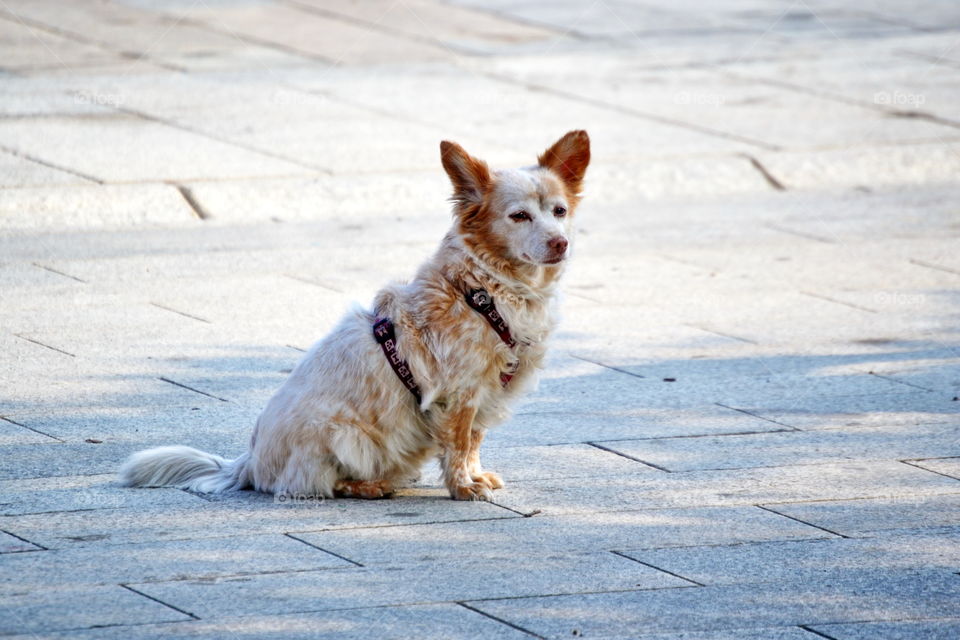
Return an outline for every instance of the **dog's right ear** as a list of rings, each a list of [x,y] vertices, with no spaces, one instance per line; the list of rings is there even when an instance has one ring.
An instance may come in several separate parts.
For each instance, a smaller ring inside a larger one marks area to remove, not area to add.
[[[486,163],[471,156],[458,144],[450,141],[443,141],[440,145],[442,164],[452,183],[454,190],[452,200],[460,205],[479,204],[491,183],[490,171]]]

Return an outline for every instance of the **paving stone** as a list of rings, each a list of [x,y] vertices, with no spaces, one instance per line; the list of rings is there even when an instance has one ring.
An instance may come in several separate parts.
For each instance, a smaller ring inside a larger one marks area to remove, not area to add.
[[[637,628],[649,632],[736,631],[777,626],[811,625],[820,622],[853,622],[867,619],[876,621],[953,616],[960,584],[954,575],[933,572],[898,575],[876,572],[849,579],[782,583],[775,588],[767,584],[640,591],[612,594],[585,594],[536,598],[508,599],[469,603],[480,610],[545,637],[569,637],[575,629],[582,637],[635,638]]]
[[[34,590],[6,593],[0,606],[0,632],[6,634],[23,633],[32,634],[41,632],[104,626],[184,621],[191,619],[187,615],[118,585],[111,586]]]
[[[828,537],[824,531],[755,507],[709,507],[690,509],[659,509],[551,516],[538,514],[530,517],[460,523],[449,523],[352,529],[320,532],[298,532],[292,535],[313,545],[369,566],[414,561],[424,558],[453,560],[462,554],[462,545],[469,545],[472,554],[493,558],[507,558],[545,554],[581,553],[593,550],[615,550],[729,544],[765,540],[783,540]]]
[[[71,477],[62,476],[0,481],[0,513],[7,515],[36,514],[41,513],[104,510],[133,507],[143,504],[142,495],[120,486],[116,481],[116,475],[112,473],[101,475],[86,475]],[[163,488],[150,490],[150,504],[164,504],[189,506],[203,500],[199,497],[180,490]],[[102,515],[109,518],[109,512]]]
[[[960,453],[960,441],[953,442],[956,424],[942,424],[892,428],[881,425],[876,427],[821,430],[814,433],[788,432],[723,436],[719,437],[650,439],[639,441],[605,442],[604,446],[612,450],[671,471],[688,471],[704,469],[729,469],[776,466],[791,464],[819,464],[831,461],[852,460],[888,460],[921,457],[926,455]],[[951,444],[957,447],[956,452],[949,449]]]
[[[185,607],[200,618],[245,614],[268,614],[341,609],[357,605],[357,593],[364,593],[363,602],[368,606],[411,604],[548,593],[574,593],[642,588],[659,589],[687,586],[688,582],[610,553],[594,553],[578,555],[543,555],[504,559],[478,558],[448,559],[442,563],[426,561],[411,565],[395,564],[385,567],[362,567],[199,581],[157,582],[133,585],[137,590],[177,607]],[[523,578],[520,582],[512,571],[522,570]]]
[[[223,177],[246,177],[256,175],[280,175],[303,174],[310,170],[300,165],[269,157],[173,127],[135,117],[119,115],[96,120],[75,120],[63,118],[44,118],[42,123],[28,118],[0,122],[0,134],[10,148],[51,163],[81,172],[98,180],[109,181],[157,180],[162,181]],[[132,136],[151,148],[152,154],[142,155],[127,143]]]
[[[79,585],[87,586],[181,580],[186,579],[209,580],[222,576],[243,576],[277,572],[310,571],[354,566],[350,562],[314,548],[288,536],[275,535],[242,536],[128,545],[106,545],[18,554],[5,560],[6,574],[0,581],[0,590],[10,594]]]
[[[953,618],[934,620],[915,620],[888,622],[867,622],[843,624],[831,624],[811,625],[811,629],[839,640],[856,640],[881,637],[891,640],[949,640],[956,637],[960,631],[960,618]]]
[[[954,527],[960,524],[960,486],[957,493],[940,495],[914,495],[846,500],[815,500],[806,502],[766,504],[765,507],[783,515],[847,536],[864,536],[892,530],[918,530],[941,527]]]
[[[738,470],[647,474],[609,478],[596,478],[587,482],[554,480],[515,482],[498,493],[497,503],[524,513],[539,509],[548,515],[613,511],[622,509],[667,508],[702,506],[744,505],[811,500],[928,496],[957,492],[956,480],[924,471],[899,462],[879,461],[855,462]]]
[[[102,511],[75,511],[0,517],[0,529],[25,538],[50,549],[225,537],[236,535],[240,531],[251,535],[403,524],[520,517],[514,513],[492,504],[451,501],[446,491],[440,488],[411,488],[388,500],[370,502],[359,500],[298,501],[294,504],[275,502],[274,496],[248,491],[223,494],[208,494],[205,501],[175,506],[154,501],[152,489],[125,489],[139,497],[141,506],[111,510],[107,519]]]
[[[921,570],[938,570],[946,573],[957,564],[956,535],[937,533],[931,535],[887,536],[879,538],[852,540],[841,539],[763,543],[648,551],[625,551],[624,554],[646,564],[706,585],[757,583],[780,583],[794,581],[814,581],[840,576],[848,578],[863,572],[872,573],[882,571],[895,575]]]
[[[17,640],[28,637],[34,640],[57,638],[111,640],[169,639],[222,637],[233,638],[255,633],[257,637],[290,640],[314,640],[334,636],[348,640],[375,637],[387,640],[404,640],[412,635],[418,638],[435,638],[439,640],[483,639],[506,640],[520,640],[528,638],[528,634],[457,604],[428,604],[397,607],[375,607],[313,613],[286,613],[278,615],[245,615],[180,623],[148,624],[87,630],[75,630],[64,633],[38,633],[27,636],[11,636]]]

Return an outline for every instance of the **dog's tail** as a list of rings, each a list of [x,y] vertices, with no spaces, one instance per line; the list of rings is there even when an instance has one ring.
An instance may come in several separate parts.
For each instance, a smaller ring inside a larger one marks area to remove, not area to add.
[[[246,469],[250,453],[245,453],[233,461],[186,446],[166,446],[141,451],[131,455],[119,470],[119,480],[124,486],[147,487],[173,487],[205,493],[216,493],[243,488],[248,485]]]

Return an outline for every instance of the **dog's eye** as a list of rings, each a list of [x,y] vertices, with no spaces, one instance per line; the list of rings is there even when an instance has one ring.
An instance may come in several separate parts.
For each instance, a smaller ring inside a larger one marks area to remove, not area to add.
[[[560,206],[556,206],[553,212],[556,217],[563,217],[566,215],[567,211],[564,207]]]
[[[523,221],[531,219],[529,215],[526,211],[521,210],[510,215],[509,217],[513,220],[517,222]]]

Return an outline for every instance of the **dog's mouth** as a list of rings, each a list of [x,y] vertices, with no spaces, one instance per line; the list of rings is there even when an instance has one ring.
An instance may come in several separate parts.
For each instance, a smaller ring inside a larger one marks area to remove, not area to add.
[[[524,253],[520,256],[526,261],[535,265],[555,265],[563,262],[566,258],[566,253],[560,255],[553,258],[540,260],[535,260],[528,253]]]

